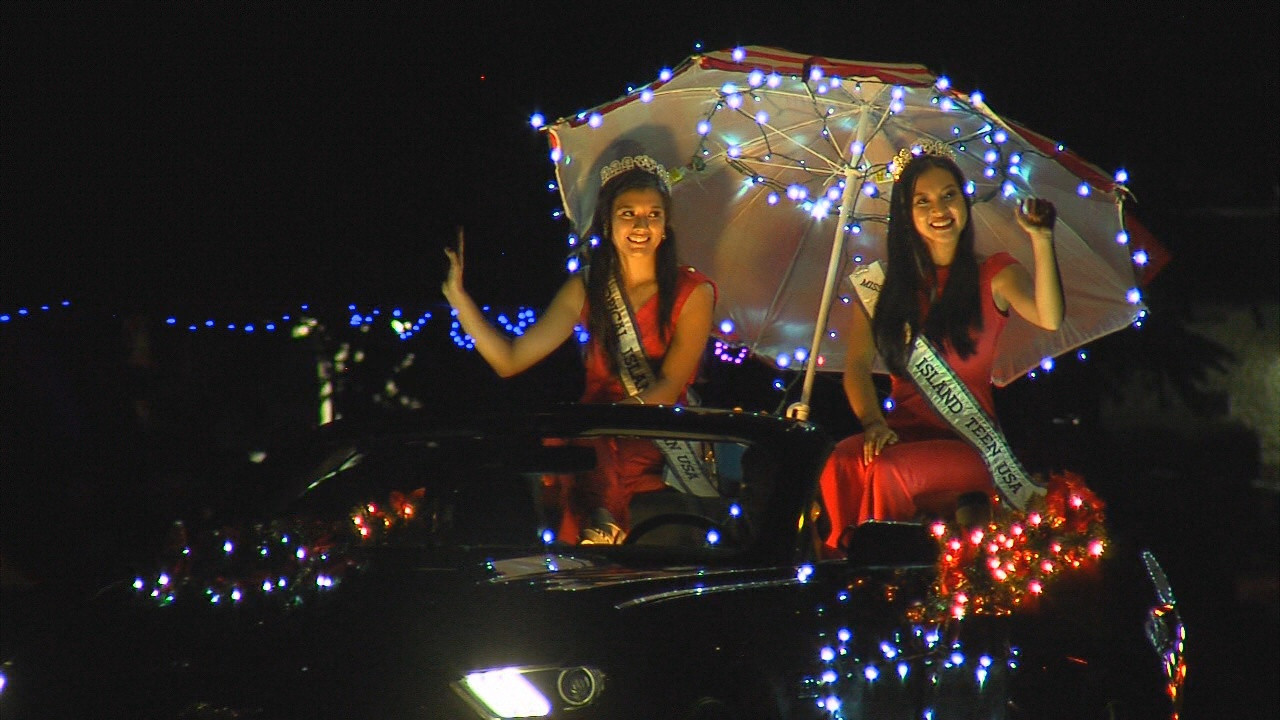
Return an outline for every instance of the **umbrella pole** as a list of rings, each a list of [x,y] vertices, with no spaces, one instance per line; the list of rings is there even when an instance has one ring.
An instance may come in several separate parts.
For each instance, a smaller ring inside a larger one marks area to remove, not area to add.
[[[842,195],[839,217],[832,246],[823,292],[809,354],[805,366],[805,374],[802,389],[801,399],[787,408],[786,417],[804,421],[808,420],[810,408],[810,400],[815,379],[817,363],[822,339],[828,321],[832,299],[839,279],[837,275],[842,263],[845,228],[850,220],[859,191],[854,182],[856,171],[852,165],[845,167],[845,183]]]

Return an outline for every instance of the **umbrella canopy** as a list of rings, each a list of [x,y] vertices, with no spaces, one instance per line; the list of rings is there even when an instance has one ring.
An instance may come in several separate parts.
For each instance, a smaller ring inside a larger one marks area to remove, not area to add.
[[[719,284],[720,335],[777,366],[807,369],[802,404],[807,406],[814,371],[842,371],[846,354],[842,334],[856,298],[848,278],[855,265],[886,259],[885,240],[892,180],[886,168],[899,151],[929,139],[950,144],[968,180],[979,256],[1006,250],[1030,269],[1032,261],[1030,242],[1014,220],[1014,205],[1030,195],[1051,200],[1058,208],[1056,243],[1066,299],[1066,317],[1059,331],[1046,332],[1014,316],[1001,339],[992,380],[1004,386],[1050,359],[1133,323],[1144,313],[1135,264],[1157,259],[1154,240],[1123,209],[1128,196],[1122,173],[1113,177],[1041,135],[995,114],[978,93],[964,94],[920,65],[870,63],[808,56],[774,48],[751,46],[692,56],[654,82],[607,103],[547,125],[562,201],[576,233],[584,233],[591,219],[602,166],[621,156],[645,153],[667,166],[673,177],[671,224],[677,230],[681,260],[708,274]]]

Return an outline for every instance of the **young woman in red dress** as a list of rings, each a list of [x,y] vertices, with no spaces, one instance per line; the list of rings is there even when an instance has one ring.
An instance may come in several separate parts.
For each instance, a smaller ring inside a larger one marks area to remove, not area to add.
[[[602,169],[602,185],[587,237],[600,239],[591,251],[588,270],[570,275],[539,320],[522,335],[513,339],[490,324],[463,287],[463,245],[460,233],[456,249],[445,249],[451,265],[442,289],[464,331],[471,335],[480,354],[501,377],[518,374],[547,357],[572,335],[577,325],[585,324],[590,334],[584,358],[586,380],[582,403],[682,404],[696,375],[711,329],[716,292],[713,282],[693,268],[677,266],[675,232],[669,221],[671,202],[669,177],[663,167],[646,155],[619,158]],[[635,493],[664,490],[662,453],[652,442],[606,438],[596,443],[598,469],[589,478],[561,479],[560,537],[607,543],[619,541],[629,524],[629,504]],[[636,330],[655,377],[642,391],[628,394],[620,375],[617,332],[607,308],[610,279],[614,280],[634,318]]]
[[[908,339],[923,333],[990,417],[995,419],[991,372],[996,345],[1012,311],[1045,330],[1057,330],[1064,316],[1064,303],[1053,242],[1055,210],[1047,200],[1028,200],[1014,212],[1032,247],[1035,265],[1030,272],[1006,252],[979,259],[976,254],[970,202],[962,173],[944,148],[933,147],[901,161],[891,199],[886,277],[873,316],[855,311],[848,329],[849,356],[842,387],[863,431],[839,442],[821,477],[822,498],[832,527],[825,545],[834,551],[845,528],[873,519],[902,520],[954,514],[959,496],[973,492],[995,494],[993,479],[981,454],[954,431],[930,405],[907,374]],[[887,417],[871,377],[877,353],[891,372],[892,389]]]

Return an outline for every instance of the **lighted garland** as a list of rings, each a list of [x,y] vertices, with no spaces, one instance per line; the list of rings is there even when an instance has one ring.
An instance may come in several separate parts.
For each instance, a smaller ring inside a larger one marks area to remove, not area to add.
[[[965,528],[953,523],[936,522],[931,528],[940,545],[937,580],[928,602],[911,610],[908,617],[915,622],[942,622],[949,618],[959,619],[969,615],[1007,615],[1040,595],[1060,576],[1096,565],[1107,546],[1103,501],[1090,490],[1078,474],[1062,473],[1051,476],[1046,494],[1023,513],[998,505],[996,518],[983,527]]]
[[[136,577],[132,586],[137,596],[161,607],[194,602],[208,606],[292,608],[308,604],[365,568],[367,562],[359,550],[387,543],[405,531],[419,524],[419,507],[425,490],[420,489],[408,494],[393,491],[385,504],[372,502],[353,507],[347,518],[327,521],[298,516],[267,522],[222,527],[190,536],[183,522],[175,523],[166,544],[165,557],[158,570]]]
[[[327,312],[303,303],[292,310],[237,318],[181,317],[177,314],[162,314],[164,330],[194,334],[221,334],[241,337],[272,336],[293,341],[318,341],[323,349],[317,368],[321,380],[320,423],[327,423],[344,416],[334,401],[343,394],[339,385],[347,373],[367,359],[362,344],[376,340],[378,330],[394,336],[405,349],[405,355],[390,367],[370,399],[378,406],[389,409],[419,409],[425,403],[405,390],[413,384],[401,382],[418,360],[418,355],[409,349],[430,326],[441,327],[447,321],[449,341],[460,350],[474,351],[474,342],[449,310],[408,312],[401,306],[363,306],[352,302]],[[726,318],[718,326],[718,335],[709,339],[708,346],[711,356],[724,365],[742,365],[757,354],[737,337],[734,323]],[[63,301],[0,309],[0,330],[49,318],[60,313],[85,311],[86,304]],[[512,310],[484,306],[481,311],[496,325],[512,336],[523,335],[537,320],[537,312],[523,305]],[[770,388],[784,396],[801,376],[809,358],[805,348],[773,359],[781,373],[771,381]],[[1027,378],[1034,381],[1056,369],[1056,361],[1047,357],[1040,366],[1027,373]],[[573,340],[581,346],[590,340],[586,327],[579,325],[574,328]],[[1089,351],[1082,347],[1074,352],[1076,361],[1088,362]],[[823,356],[817,358],[818,367],[825,365]],[[120,313],[110,312],[110,318],[118,318]]]

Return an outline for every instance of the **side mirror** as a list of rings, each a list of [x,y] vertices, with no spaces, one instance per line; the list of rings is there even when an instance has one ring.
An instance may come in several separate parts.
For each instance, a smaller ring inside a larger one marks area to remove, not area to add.
[[[940,550],[937,541],[927,525],[912,522],[880,521],[873,520],[854,526],[850,526],[842,533],[840,542],[850,568],[871,570],[919,567],[931,567],[936,564]]]

